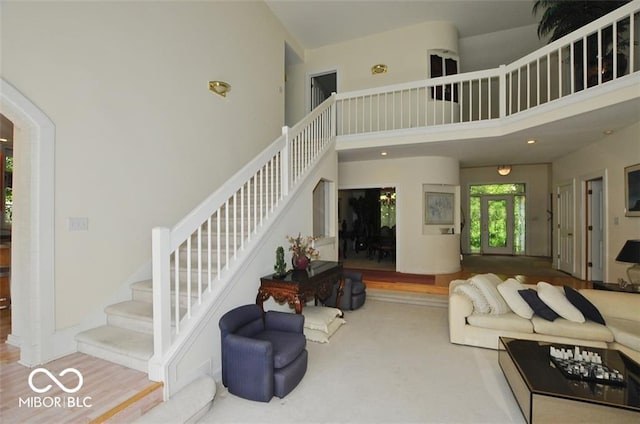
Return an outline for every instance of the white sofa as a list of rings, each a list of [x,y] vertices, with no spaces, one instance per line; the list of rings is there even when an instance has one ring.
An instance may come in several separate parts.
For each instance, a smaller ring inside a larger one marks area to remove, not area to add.
[[[605,321],[606,326],[589,320],[583,323],[573,322],[560,317],[551,322],[535,315],[530,320],[511,312],[497,314],[476,312],[471,298],[455,290],[458,285],[468,285],[468,280],[453,280],[449,287],[449,325],[450,341],[453,343],[495,349],[499,348],[498,337],[505,337],[545,341],[566,344],[615,349],[619,350],[640,363],[640,294],[626,293],[600,290],[586,289],[577,290],[597,308]],[[536,285],[523,284],[523,287],[536,289]]]

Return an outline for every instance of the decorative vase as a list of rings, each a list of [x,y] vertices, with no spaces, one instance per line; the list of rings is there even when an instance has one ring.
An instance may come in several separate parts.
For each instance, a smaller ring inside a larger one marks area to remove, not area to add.
[[[292,264],[295,269],[302,270],[306,270],[310,262],[309,258],[305,256],[293,256],[292,259]]]

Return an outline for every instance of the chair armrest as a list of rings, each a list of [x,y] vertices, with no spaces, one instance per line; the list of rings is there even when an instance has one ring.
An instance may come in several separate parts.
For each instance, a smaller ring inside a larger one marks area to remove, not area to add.
[[[304,316],[301,314],[295,314],[276,311],[267,311],[265,315],[265,329],[270,330],[283,331],[287,332],[302,333],[304,326]]]
[[[222,359],[223,381],[231,393],[248,399],[266,401],[272,397],[274,384],[273,371],[274,364],[272,343],[268,341],[250,338],[233,334],[229,334],[224,338],[222,348],[223,352]]]

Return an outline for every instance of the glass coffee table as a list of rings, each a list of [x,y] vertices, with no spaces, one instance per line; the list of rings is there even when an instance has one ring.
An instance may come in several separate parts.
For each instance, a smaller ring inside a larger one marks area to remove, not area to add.
[[[538,341],[513,339],[500,337],[499,364],[525,418],[528,423],[560,422],[565,423],[574,422],[578,423],[591,422],[640,423],[640,365],[619,351],[599,348],[581,347],[579,349],[597,353],[602,358],[602,362],[610,369],[614,369],[620,372],[625,380],[623,384],[611,384],[605,382],[568,378],[552,360],[550,354],[550,346],[572,350],[576,346]]]

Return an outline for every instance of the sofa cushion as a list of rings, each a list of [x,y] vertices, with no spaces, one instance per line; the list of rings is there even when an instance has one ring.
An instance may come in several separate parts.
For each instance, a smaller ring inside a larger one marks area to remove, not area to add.
[[[596,307],[590,301],[577,291],[571,287],[567,286],[564,286],[565,294],[570,303],[576,307],[584,316],[587,319],[598,323],[604,325],[606,324],[604,319]]]
[[[305,306],[302,312],[305,318],[304,327],[308,329],[319,330],[327,333],[329,329],[329,325],[338,317],[342,314],[340,309],[330,307],[314,306]]]
[[[640,328],[637,321],[607,317],[607,326],[613,334],[614,338],[616,342],[636,351],[640,351]]]
[[[563,290],[558,287],[545,282],[537,282],[537,289],[538,295],[542,301],[561,317],[573,322],[584,323],[585,321],[584,315],[574,306],[569,301],[566,297]]]
[[[523,298],[527,302],[534,312],[534,314],[539,316],[548,321],[553,321],[559,317],[559,315],[543,302],[539,297],[537,292],[530,288],[529,289],[521,290],[518,292]]]
[[[474,308],[474,312],[478,313],[487,314],[490,312],[490,308],[489,304],[478,288],[474,287],[469,284],[459,284],[454,289],[454,293],[460,294],[464,296],[469,299],[472,303]]]
[[[338,317],[329,324],[326,332],[321,330],[306,328],[302,329],[307,340],[320,343],[328,343],[330,338],[340,327],[347,322],[343,319]]]
[[[519,316],[526,319],[531,319],[534,313],[533,309],[529,305],[518,292],[520,290],[524,290],[525,288],[521,283],[513,278],[509,278],[496,287],[508,305],[511,310]]]
[[[526,333],[533,333],[533,326],[530,320],[523,318],[512,312],[501,314],[502,315],[480,314],[475,313],[467,317],[467,322],[472,326],[477,327],[498,330],[510,331]]]
[[[306,344],[306,339],[303,334],[287,332],[266,330],[254,336],[257,339],[263,340],[271,342],[273,354],[274,368],[278,369],[286,366],[294,360],[305,350]]]
[[[511,311],[509,307],[498,291],[496,286],[502,282],[502,281],[493,274],[481,274],[473,276],[469,280],[469,284],[477,288],[478,288],[489,304],[491,314],[503,314]]]
[[[552,322],[535,316],[531,320],[536,333],[561,337],[597,341],[612,342],[614,338],[613,334],[606,326],[590,321],[582,323],[573,322],[560,317]]]

